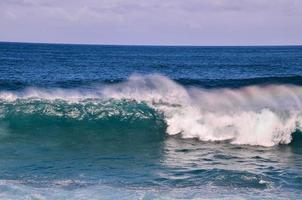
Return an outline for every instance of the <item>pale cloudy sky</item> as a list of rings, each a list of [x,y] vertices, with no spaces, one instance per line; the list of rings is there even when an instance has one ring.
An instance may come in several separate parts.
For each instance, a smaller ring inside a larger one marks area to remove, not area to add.
[[[302,0],[0,0],[0,41],[46,42],[65,43],[121,44],[149,44],[172,45],[254,45],[277,44],[302,44]]]

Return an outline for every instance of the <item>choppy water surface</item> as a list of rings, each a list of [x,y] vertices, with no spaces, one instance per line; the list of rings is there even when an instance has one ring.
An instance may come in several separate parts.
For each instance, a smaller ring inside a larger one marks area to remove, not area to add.
[[[150,47],[63,45],[0,43],[0,199],[9,199],[190,199],[298,199],[302,194],[302,89],[301,85],[302,47]]]

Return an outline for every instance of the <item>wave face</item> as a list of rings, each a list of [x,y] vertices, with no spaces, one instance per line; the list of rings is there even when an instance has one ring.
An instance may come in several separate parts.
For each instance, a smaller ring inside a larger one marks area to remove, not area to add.
[[[22,122],[30,121],[35,126],[61,120],[73,123],[80,122],[97,122],[94,124],[103,124],[94,128],[106,127],[111,123],[115,123],[112,127],[134,126],[152,130],[152,127],[166,127],[166,134],[171,135],[179,134],[184,138],[196,138],[202,141],[227,141],[233,144],[241,144],[267,146],[290,143],[294,132],[301,129],[302,117],[301,107],[302,88],[298,86],[286,85],[251,86],[235,89],[206,89],[195,87],[185,87],[161,75],[133,75],[127,81],[113,84],[102,84],[89,89],[54,89],[28,88],[21,91],[0,91],[0,116],[2,121],[22,127]]]

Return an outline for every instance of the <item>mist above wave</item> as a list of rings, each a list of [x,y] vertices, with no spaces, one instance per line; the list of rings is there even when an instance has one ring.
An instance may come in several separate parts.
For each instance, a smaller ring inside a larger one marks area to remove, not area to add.
[[[291,134],[297,130],[301,130],[302,116],[302,87],[289,85],[252,86],[236,89],[206,89],[194,87],[185,87],[165,77],[158,75],[133,75],[127,81],[119,83],[107,85],[99,85],[92,89],[53,89],[29,88],[25,90],[12,92],[8,91],[4,91],[0,92],[0,101],[5,102],[16,102],[20,100],[37,99],[43,101],[63,100],[67,103],[94,101],[104,101],[112,99],[117,100],[133,100],[137,102],[144,102],[148,105],[164,115],[167,126],[166,132],[170,135],[180,134],[184,138],[195,138],[205,141],[220,141],[227,140],[234,144],[243,144],[267,146],[273,146],[279,144],[286,144],[290,143],[292,138]]]

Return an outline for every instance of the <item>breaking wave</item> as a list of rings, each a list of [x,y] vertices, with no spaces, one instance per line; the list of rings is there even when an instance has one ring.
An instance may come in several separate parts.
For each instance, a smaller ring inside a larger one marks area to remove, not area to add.
[[[156,126],[158,121],[163,121],[166,125],[166,133],[170,135],[180,134],[184,138],[196,138],[203,141],[227,141],[233,144],[240,144],[270,146],[281,144],[287,144],[291,142],[293,133],[302,129],[302,87],[291,85],[248,86],[235,89],[224,88],[216,89],[207,89],[180,85],[174,81],[160,75],[133,75],[127,81],[111,84],[102,84],[89,89],[56,89],[28,88],[21,91],[0,91],[0,117],[2,121],[12,120],[19,117],[37,116],[41,118],[46,116],[59,119],[82,121],[101,120],[117,120],[138,125],[145,120],[157,121],[151,125]]]

